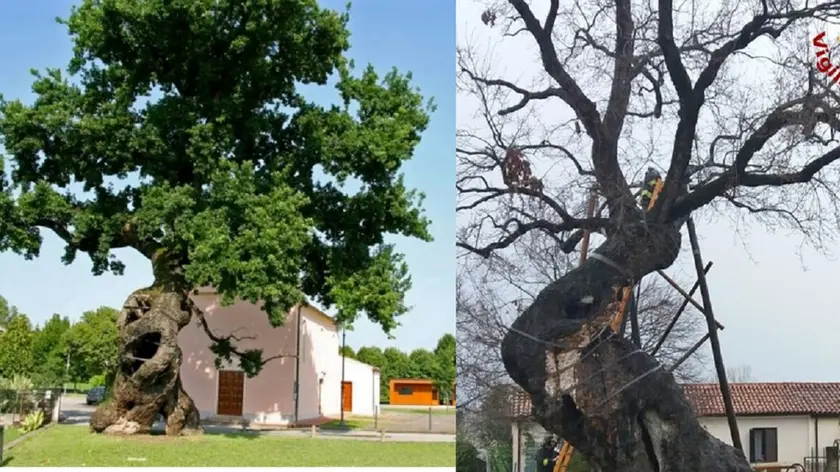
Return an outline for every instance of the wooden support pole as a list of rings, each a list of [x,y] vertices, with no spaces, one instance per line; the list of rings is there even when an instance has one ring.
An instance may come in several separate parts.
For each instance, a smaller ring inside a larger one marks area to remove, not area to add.
[[[630,312],[629,314],[631,330],[631,340],[637,348],[641,348],[641,339],[638,321],[638,298],[632,289],[631,289],[629,304],[630,302]]]
[[[703,314],[706,315],[706,309],[693,299],[690,294],[683,289],[672,279],[668,275],[663,272],[665,271],[658,270],[657,273],[664,279],[674,288],[690,303],[696,308]],[[724,329],[723,325],[715,321],[717,327],[722,330]],[[702,271],[702,267],[698,270]],[[705,280],[705,277],[702,279]],[[702,288],[701,293],[702,295]],[[699,277],[698,280],[699,283]]]
[[[689,357],[695,353],[710,336],[709,333],[707,333],[694,345],[669,368],[669,372],[673,372],[675,370],[686,361]]]
[[[687,307],[690,298],[699,287],[699,280],[697,280],[688,293],[689,298],[685,298],[683,302],[674,315],[661,336],[652,350],[650,354],[654,357],[662,346],[670,333]],[[706,265],[704,269],[704,274],[707,274],[713,264],[710,260]]]
[[[700,303],[695,300],[683,289],[672,279],[662,270],[657,270],[657,273],[670,285],[676,290],[691,304],[702,313],[706,310],[704,308]]]
[[[696,231],[693,219],[689,217],[687,227],[695,265],[700,286],[701,295],[705,309],[704,313],[706,317],[714,361],[732,439],[733,446],[743,452],[743,448],[734,411],[734,407],[724,365],[717,328],[715,321],[707,282],[703,268],[703,263]]]
[[[582,239],[580,260],[579,265],[581,265],[587,260],[591,235],[591,230],[584,230]],[[589,219],[593,218],[598,198],[596,190],[591,188],[586,213],[586,217]]]

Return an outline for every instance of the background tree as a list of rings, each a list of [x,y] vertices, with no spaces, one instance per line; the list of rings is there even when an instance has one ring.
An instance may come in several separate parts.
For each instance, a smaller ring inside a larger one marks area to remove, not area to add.
[[[85,381],[93,376],[104,375],[108,378],[112,378],[119,364],[119,337],[117,327],[117,321],[120,312],[113,308],[104,306],[94,310],[84,312],[80,318],[67,332],[65,338],[69,351],[72,364],[76,366],[76,373],[83,373]]]
[[[408,356],[409,362],[409,378],[426,379],[430,379],[434,376],[436,359],[434,354],[429,350],[422,348],[414,349]]]
[[[18,314],[18,310],[16,306],[10,305],[4,297],[0,296],[0,328],[6,328],[10,319]],[[0,171],[2,171],[2,160],[0,160]]]
[[[28,317],[24,314],[17,314],[9,319],[5,332],[0,333],[0,377],[11,378],[17,374],[31,379],[34,367],[33,344],[34,333]]]
[[[409,359],[407,354],[394,347],[389,347],[383,350],[383,354],[385,361],[384,367],[380,374],[383,388],[380,395],[382,400],[390,402],[390,381],[393,379],[406,378],[410,378],[411,374],[411,368]]]
[[[343,355],[349,358],[354,358],[357,356],[351,346],[340,346],[339,349],[339,355]]]
[[[53,68],[35,75],[33,104],[10,99],[0,105],[0,134],[13,166],[0,180],[0,247],[32,258],[38,254],[42,230],[52,231],[67,243],[64,263],[71,263],[80,251],[91,257],[94,274],[123,271],[112,249],[130,247],[149,259],[154,275],[153,285],[130,294],[118,316],[120,361],[111,401],[99,408],[90,422],[93,431],[120,431],[118,424],[147,431],[160,414],[166,418],[166,434],[199,432],[199,412],[180,384],[177,333],[194,318],[203,325],[218,359],[237,360],[249,377],[257,374],[265,361],[261,350],[240,350],[232,337],[216,334],[187,296],[195,287],[214,286],[226,304],[238,298],[261,304],[274,327],[282,324],[290,307],[308,298],[334,311],[342,324],[364,314],[389,333],[407,310],[403,297],[411,282],[403,257],[383,241],[387,233],[430,240],[420,203],[423,196],[405,187],[399,166],[410,159],[428,123],[430,109],[407,76],[394,71],[381,76],[370,66],[356,73],[345,54],[349,46],[348,14],[319,8],[315,0],[176,0],[83,0],[64,23],[73,43],[73,57],[64,72]],[[325,85],[329,78],[340,99],[337,105],[325,107],[307,100],[296,88],[296,84]],[[85,194],[70,193],[70,182],[80,182]]]
[[[486,466],[483,461],[479,459],[477,448],[467,440],[459,437],[456,440],[456,470],[460,472],[482,472],[486,471]]]
[[[364,346],[359,348],[355,355],[356,360],[380,368],[380,402],[390,402],[390,380],[395,379],[416,378],[433,380],[445,402],[451,394],[451,387],[455,379],[455,338],[450,334],[445,334],[439,339],[434,351],[420,348],[415,350],[408,354],[394,347],[389,347],[384,350],[375,346]]]
[[[385,357],[381,348],[374,346],[364,346],[359,348],[358,352],[356,354],[356,359],[362,362],[376,367],[380,369],[384,368],[386,364]]]
[[[727,368],[727,379],[734,383],[741,383],[752,382],[755,380],[752,375],[752,368],[748,365],[735,365]],[[711,378],[710,381],[715,382],[718,380],[715,378]]]
[[[440,338],[433,352],[435,359],[435,369],[432,378],[436,387],[440,393],[442,402],[448,405],[453,393],[453,386],[456,380],[456,338],[451,334],[447,333]]]
[[[32,339],[34,367],[33,376],[36,384],[47,387],[62,386],[65,380],[67,344],[65,334],[70,329],[71,323],[67,317],[62,317],[58,314],[54,314],[49,320],[36,330]]]
[[[587,358],[580,355],[582,332],[598,333],[605,323],[599,317],[613,311],[614,289],[672,265],[680,253],[683,227],[693,230],[693,212],[718,209],[748,215],[769,226],[793,228],[818,247],[838,230],[837,172],[829,166],[840,158],[836,135],[840,97],[814,66],[814,47],[828,49],[826,43],[807,43],[812,27],[840,14],[840,2],[735,2],[709,7],[701,2],[681,5],[665,0],[649,5],[620,0],[611,3],[551,0],[540,5],[522,0],[495,1],[482,17],[500,40],[518,42],[517,55],[533,50],[539,77],[510,80],[502,76],[505,59],[487,57],[467,45],[459,51],[461,106],[472,108],[483,125],[466,124],[459,129],[457,182],[462,214],[457,246],[470,257],[490,258],[530,232],[542,232],[554,238],[556,251],[573,247],[584,229],[604,235],[591,257],[577,269],[556,276],[521,312],[502,338],[501,351],[506,373],[532,396],[537,419],[548,429],[566,438],[599,469],[615,471],[750,470],[743,454],[717,440],[700,427],[674,378],[649,354],[631,355],[639,346],[608,331],[589,346]],[[651,212],[644,212],[633,194],[649,166],[663,175],[664,189]],[[600,200],[592,217],[584,212],[588,188],[596,189]],[[576,386],[575,379],[610,379],[607,385],[592,380]]]

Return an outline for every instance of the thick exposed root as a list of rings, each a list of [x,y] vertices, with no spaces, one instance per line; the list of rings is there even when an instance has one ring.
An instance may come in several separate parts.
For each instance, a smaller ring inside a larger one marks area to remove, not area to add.
[[[673,377],[652,357],[605,327],[614,312],[615,288],[673,263],[679,249],[679,239],[667,228],[659,235],[646,227],[646,235],[624,235],[622,241],[608,240],[596,251],[616,264],[605,263],[597,257],[590,259],[544,289],[514,323],[502,343],[502,359],[511,377],[531,395],[535,417],[546,429],[567,440],[599,470],[615,472],[671,472],[706,471],[745,472],[751,470],[743,454],[708,434],[699,424],[693,411]],[[663,247],[670,239],[672,247]]]
[[[120,350],[120,364],[113,387],[111,399],[99,407],[92,417],[90,425],[92,431],[116,434],[132,434],[148,432],[159,417],[164,416],[167,435],[195,434],[201,432],[199,414],[192,400],[182,387],[179,376],[182,355],[178,345],[178,332],[191,320],[184,294],[149,288],[132,293],[125,303],[118,319]]]

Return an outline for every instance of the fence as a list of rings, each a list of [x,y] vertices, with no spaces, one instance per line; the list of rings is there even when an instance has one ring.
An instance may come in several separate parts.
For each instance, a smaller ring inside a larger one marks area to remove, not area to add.
[[[17,424],[20,422],[28,415],[39,410],[44,413],[44,422],[45,424],[51,421],[57,403],[61,394],[61,390],[57,389],[23,390],[18,390],[0,389],[0,423],[8,425]]]
[[[456,434],[456,412],[455,407],[419,407],[415,408],[381,407],[377,411],[373,418],[349,415],[345,419],[345,423],[353,429],[373,431],[400,432],[406,432],[452,434]],[[331,426],[335,425],[334,421]]]
[[[812,449],[812,455],[803,459],[803,465],[801,468],[802,472],[840,472],[840,460],[838,460],[838,441],[835,441],[835,446],[825,447],[825,456],[817,456]]]
[[[826,458],[822,457],[805,457],[804,460],[804,466],[805,472],[837,472],[835,471],[826,471]]]

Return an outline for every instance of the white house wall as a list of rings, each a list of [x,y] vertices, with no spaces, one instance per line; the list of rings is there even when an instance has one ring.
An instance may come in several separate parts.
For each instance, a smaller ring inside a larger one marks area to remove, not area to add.
[[[818,433],[819,456],[824,456],[826,447],[834,446],[834,440],[840,440],[840,418],[834,417],[816,419],[808,416],[742,416],[737,419],[741,440],[748,457],[749,454],[749,430],[756,428],[777,428],[778,463],[783,464],[803,463],[805,457],[814,455],[815,437]],[[513,449],[513,472],[535,472],[535,454],[547,433],[539,424],[532,421],[512,423],[512,435],[514,440]],[[697,420],[710,434],[728,444],[732,445],[731,435],[726,417],[702,417]],[[815,433],[815,423],[818,429]]]
[[[379,374],[372,366],[362,363],[353,359],[347,358],[345,365],[345,381],[352,382],[352,415],[373,416],[375,411],[379,405]]]
[[[340,414],[340,406],[341,358],[338,353],[340,343],[338,333],[334,325],[321,317],[313,316],[306,316],[303,321],[301,341],[301,357],[300,361],[301,385],[300,397],[301,411],[301,418],[313,418],[321,416],[332,417]]]
[[[784,464],[803,463],[804,458],[814,454],[815,436],[819,435],[820,456],[824,455],[825,447],[832,446],[835,440],[840,438],[840,418],[822,418],[818,420],[808,416],[743,416],[737,418],[738,427],[745,453],[749,455],[749,430],[756,428],[777,428],[778,456],[778,462]],[[731,436],[726,417],[703,417],[698,420],[709,433],[728,444],[732,444]],[[818,434],[815,431],[815,425],[817,420]]]
[[[830,418],[809,418],[809,445],[815,444],[814,435],[815,437],[814,425],[817,421],[818,433],[819,456],[824,456],[826,447],[834,446],[834,440],[840,440],[840,418],[836,417]]]
[[[190,297],[203,312],[210,328],[220,336],[238,336],[237,347],[241,349],[263,349],[265,357],[282,356],[267,363],[258,375],[244,380],[242,416],[256,423],[279,425],[295,422],[294,384],[296,363],[294,358],[297,339],[297,307],[290,311],[283,326],[275,328],[270,325],[266,313],[256,304],[240,300],[229,306],[223,306],[215,292],[205,290]],[[304,421],[339,412],[340,370],[336,369],[338,354],[338,341],[335,326],[329,319],[312,308],[304,306],[300,308],[301,318],[299,379],[300,391],[297,420]],[[179,333],[179,346],[184,354],[180,371],[182,382],[187,393],[193,398],[202,418],[217,416],[218,396],[218,373],[214,363],[215,357],[210,349],[211,342],[197,320],[192,322]],[[319,394],[323,405],[335,405],[323,414],[319,408]],[[321,375],[326,375],[323,392],[319,392],[318,379]],[[222,370],[240,370],[235,362],[224,366]]]

